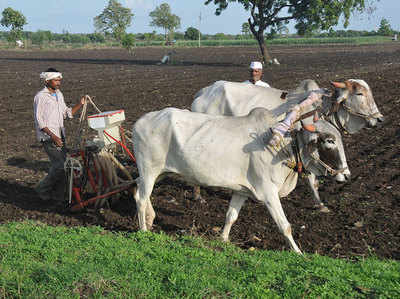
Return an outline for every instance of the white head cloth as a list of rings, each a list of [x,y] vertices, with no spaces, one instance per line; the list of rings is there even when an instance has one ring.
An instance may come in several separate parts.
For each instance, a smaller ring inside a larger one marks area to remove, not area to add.
[[[62,76],[62,73],[58,72],[43,72],[40,74],[40,78],[44,80],[45,81],[54,80],[52,79],[60,78],[61,80]]]
[[[251,69],[263,69],[262,63],[258,61],[253,61],[252,63],[251,61],[250,68]]]

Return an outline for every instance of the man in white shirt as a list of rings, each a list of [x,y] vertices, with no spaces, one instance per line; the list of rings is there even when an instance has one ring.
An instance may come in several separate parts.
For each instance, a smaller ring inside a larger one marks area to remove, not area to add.
[[[72,118],[75,113],[81,108],[85,101],[83,96],[76,105],[71,108],[66,106],[63,95],[59,89],[61,84],[62,74],[55,69],[49,68],[47,71],[40,74],[40,78],[44,81],[45,87],[36,94],[34,100],[34,116],[37,139],[42,145],[50,160],[51,165],[48,174],[38,185],[35,189],[42,200],[49,200],[61,203],[64,201],[65,182],[64,163],[66,157],[64,119],[67,117]]]
[[[244,82],[245,83],[253,84],[258,86],[267,87],[271,87],[268,83],[261,81],[261,80],[263,73],[263,67],[262,63],[257,61],[252,61],[249,67],[250,75],[250,79]]]

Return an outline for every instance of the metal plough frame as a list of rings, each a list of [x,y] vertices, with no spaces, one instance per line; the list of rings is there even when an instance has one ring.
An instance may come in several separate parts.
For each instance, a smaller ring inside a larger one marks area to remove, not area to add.
[[[69,206],[71,211],[79,211],[93,204],[97,207],[101,207],[106,203],[106,199],[131,188],[135,185],[135,180],[133,180],[129,173],[115,157],[111,159],[116,166],[122,170],[129,179],[117,185],[112,185],[107,178],[105,170],[99,161],[99,149],[95,146],[82,146],[81,137],[83,130],[83,121],[86,117],[87,102],[91,103],[98,112],[102,112],[95,105],[90,97],[86,95],[86,101],[82,111],[76,145],[81,148],[70,153],[65,161],[64,168],[67,176],[68,200]],[[122,128],[120,126],[121,134],[121,141],[116,140],[105,132],[104,133],[115,140],[122,148],[128,157],[134,162],[136,162],[133,155],[126,146],[126,140],[131,140],[126,137]],[[86,192],[89,186],[96,195],[89,198],[85,198],[90,193]]]

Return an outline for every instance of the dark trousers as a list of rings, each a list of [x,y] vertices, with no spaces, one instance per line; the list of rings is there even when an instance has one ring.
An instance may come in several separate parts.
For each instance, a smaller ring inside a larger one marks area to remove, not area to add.
[[[43,200],[52,200],[61,202],[64,201],[65,192],[66,184],[66,180],[64,168],[64,164],[66,157],[66,152],[65,147],[60,148],[55,146],[52,141],[48,140],[43,142],[42,143],[44,149],[48,156],[50,160],[51,165],[47,176],[40,181],[36,188],[36,191]]]

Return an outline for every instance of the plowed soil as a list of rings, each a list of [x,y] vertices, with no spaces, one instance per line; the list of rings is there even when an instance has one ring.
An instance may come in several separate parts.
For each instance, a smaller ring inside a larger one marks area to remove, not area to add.
[[[250,61],[259,59],[257,47],[211,47],[207,48],[176,48],[171,65],[158,65],[159,60],[171,49],[159,48],[140,48],[132,55],[123,50],[112,49],[53,51],[0,50],[0,214],[0,223],[30,219],[53,225],[81,226],[98,225],[113,231],[138,231],[135,202],[128,193],[110,207],[99,211],[91,208],[77,213],[56,210],[51,206],[40,201],[33,188],[46,173],[49,165],[46,155],[35,140],[32,107],[34,94],[41,88],[39,73],[52,66],[62,71],[64,77],[62,88],[67,104],[75,104],[81,95],[89,94],[102,111],[125,109],[126,120],[122,126],[129,128],[143,113],[168,107],[189,108],[195,92],[217,80],[242,81],[247,79],[247,67]],[[343,45],[287,47],[270,47],[271,52],[282,64],[265,68],[264,80],[276,88],[290,89],[303,79],[315,79],[322,87],[329,87],[329,82],[355,78],[364,79],[371,87],[376,103],[386,119],[381,127],[363,130],[355,135],[343,137],[352,177],[351,182],[341,185],[326,179],[320,189],[321,198],[332,212],[326,215],[314,209],[310,191],[304,180],[300,180],[296,189],[286,198],[282,199],[283,208],[292,225],[294,238],[303,251],[336,257],[354,258],[375,255],[381,258],[400,259],[400,130],[398,116],[400,109],[400,43],[360,46]],[[167,179],[156,185],[152,199],[157,215],[153,229],[171,234],[192,234],[216,239],[223,225],[230,195],[226,190],[203,188],[202,193],[205,203],[192,201],[192,188],[181,180]],[[288,247],[263,204],[249,200],[242,209],[230,236],[232,242],[243,248],[255,247],[261,249],[288,250]],[[69,138],[75,137],[78,120],[74,119],[68,125]],[[135,174],[134,164],[128,167]]]

